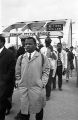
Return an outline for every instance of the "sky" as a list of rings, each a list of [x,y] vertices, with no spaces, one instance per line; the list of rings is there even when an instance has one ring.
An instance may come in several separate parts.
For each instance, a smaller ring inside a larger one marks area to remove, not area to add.
[[[6,26],[16,22],[25,21],[40,20],[44,20],[59,19],[73,19],[77,20],[78,18],[78,0],[0,0],[1,2],[1,22],[3,26]]]
[[[17,22],[28,21],[45,20],[50,20],[67,19],[73,19],[71,20],[75,21],[73,27],[74,31],[77,32],[78,30],[78,0],[0,0],[0,25],[1,27],[5,27],[12,24]],[[74,35],[77,36],[78,36],[78,34]]]

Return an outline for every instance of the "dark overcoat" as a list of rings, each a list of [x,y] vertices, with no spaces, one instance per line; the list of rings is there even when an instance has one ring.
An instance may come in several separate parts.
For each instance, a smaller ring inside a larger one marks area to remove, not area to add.
[[[12,86],[14,82],[15,67],[15,59],[12,52],[4,47],[4,48],[0,54],[0,101],[4,99],[9,97],[12,93],[12,88],[13,90]]]

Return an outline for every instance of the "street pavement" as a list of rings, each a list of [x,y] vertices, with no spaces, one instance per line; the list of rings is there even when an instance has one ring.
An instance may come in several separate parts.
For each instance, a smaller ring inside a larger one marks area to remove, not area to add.
[[[77,82],[76,72],[74,70],[73,74],[72,78],[71,76],[68,83],[66,82],[66,78],[67,77],[63,76],[63,87],[62,85],[63,90],[61,91],[58,90],[58,84],[56,90],[51,92],[51,96],[50,100],[46,102],[46,106],[44,110],[44,119],[42,120],[78,120],[78,88],[76,84]],[[14,120],[14,117],[20,109],[20,99],[19,99],[20,97],[19,90],[17,89],[14,90],[13,99],[13,106],[11,110],[11,112],[8,116],[7,115],[5,120]]]

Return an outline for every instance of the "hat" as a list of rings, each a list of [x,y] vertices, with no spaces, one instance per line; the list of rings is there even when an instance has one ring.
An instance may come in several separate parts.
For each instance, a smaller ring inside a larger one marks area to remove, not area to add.
[[[29,29],[27,29],[23,32],[22,30],[22,34],[18,37],[21,39],[26,39],[27,37],[31,37],[35,35],[35,33],[34,33]]]
[[[26,40],[24,39],[31,37],[35,39],[38,44],[39,41],[36,36],[33,32],[29,32],[27,33],[23,33],[18,37],[22,40]]]

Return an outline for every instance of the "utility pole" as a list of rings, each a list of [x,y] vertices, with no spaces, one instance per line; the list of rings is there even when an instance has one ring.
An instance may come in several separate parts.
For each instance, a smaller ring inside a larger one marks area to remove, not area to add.
[[[71,47],[72,45],[72,19],[70,23],[71,33]]]

